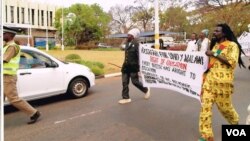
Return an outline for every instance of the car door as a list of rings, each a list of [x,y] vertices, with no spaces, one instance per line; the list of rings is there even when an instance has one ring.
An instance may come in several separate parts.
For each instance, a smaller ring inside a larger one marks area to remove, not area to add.
[[[59,66],[56,62],[49,58],[49,56],[46,56],[38,52],[31,50],[22,50],[21,55],[20,64],[20,68],[18,71],[17,78],[17,85],[19,96],[24,98],[27,99],[32,99],[41,97],[45,97],[51,95],[58,94],[63,91],[67,88],[63,88],[64,76],[64,71]]]

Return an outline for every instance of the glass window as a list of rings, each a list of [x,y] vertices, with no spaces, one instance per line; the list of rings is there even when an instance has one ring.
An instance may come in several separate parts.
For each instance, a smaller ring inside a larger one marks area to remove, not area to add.
[[[21,12],[22,22],[20,23],[24,24],[24,23],[25,19],[24,21],[25,17],[25,13],[24,15],[25,9],[23,8],[21,8]]]
[[[53,18],[52,20],[53,15],[51,14],[53,14],[51,10],[50,13],[50,26],[52,26],[53,21],[52,23]]]
[[[38,27],[40,24],[40,11],[39,9],[37,15],[38,13]]]
[[[6,16],[5,14],[6,18],[6,24],[8,21],[8,13],[7,15],[8,11],[7,9],[8,9],[7,5],[5,6],[5,10]]]
[[[17,23],[21,22],[20,21],[19,11],[19,7],[17,7]]]
[[[44,12],[45,11],[41,10],[41,25],[44,26]]]
[[[45,68],[49,68],[52,64],[53,61],[47,57],[41,54],[34,51],[22,50],[21,53],[19,65],[19,69],[30,69]]]
[[[29,24],[31,24],[30,17],[30,8],[28,8],[28,18]]]
[[[14,6],[10,6],[10,12],[11,16],[10,14],[11,18],[11,23],[14,23]]]
[[[35,14],[35,9],[31,9],[31,19],[32,25],[35,25],[34,19],[36,18],[34,18]]]

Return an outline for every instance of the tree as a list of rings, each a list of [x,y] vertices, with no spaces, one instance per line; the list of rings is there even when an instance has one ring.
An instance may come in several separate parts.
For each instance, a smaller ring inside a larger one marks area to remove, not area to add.
[[[77,44],[77,45],[90,41],[94,40],[98,40],[102,37],[107,33],[108,27],[108,23],[110,22],[110,18],[108,14],[104,12],[100,6],[96,4],[91,5],[79,4],[74,4],[68,8],[64,8],[63,12],[64,20],[64,37],[66,45],[73,45]],[[55,22],[55,27],[58,29],[59,33],[62,29],[62,19],[61,21],[62,14],[62,10],[60,9],[56,11]],[[76,15],[74,18],[70,17],[72,18],[67,17],[69,13],[72,13]],[[58,34],[61,36],[61,33]]]
[[[160,26],[162,30],[175,31],[181,31],[181,32],[185,31],[185,28],[189,25],[188,21],[186,17],[187,17],[187,12],[181,7],[171,7],[166,10],[166,11],[161,14],[161,19]]]
[[[193,20],[191,28],[196,31],[201,31],[201,29],[207,28],[211,31],[213,30],[214,26],[218,23],[228,23],[238,37],[242,32],[247,30],[247,26],[250,22],[250,13],[249,8],[250,10],[250,5],[249,1],[237,0],[229,0],[225,1],[221,0],[204,0],[202,1],[197,1],[195,2],[197,9],[191,12],[189,16],[193,18],[190,18]]]
[[[132,6],[125,6],[125,7],[121,5],[117,5],[113,7],[111,7],[111,9],[109,11],[110,16],[111,14],[112,20],[110,24],[110,27],[112,27],[112,30],[117,33],[127,33],[135,24],[132,20],[131,18],[133,14],[133,10]]]
[[[137,23],[137,25],[142,27],[145,30],[143,31],[152,30],[152,22],[154,19],[154,8],[152,4],[152,0],[135,0],[135,4],[138,6],[134,6],[134,10],[135,10],[134,14],[132,18],[133,21]]]

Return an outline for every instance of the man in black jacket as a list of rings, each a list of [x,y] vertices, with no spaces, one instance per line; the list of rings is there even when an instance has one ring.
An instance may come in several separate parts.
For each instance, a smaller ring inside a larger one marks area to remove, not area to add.
[[[150,97],[150,89],[146,87],[143,87],[142,83],[139,80],[138,71],[139,73],[139,44],[137,38],[138,38],[140,33],[139,29],[135,28],[131,30],[128,33],[127,41],[125,49],[125,59],[121,70],[122,72],[122,84],[123,88],[122,93],[122,98],[124,98],[118,101],[120,102],[118,103],[123,104],[131,102],[131,100],[129,96],[129,85],[130,77],[132,82],[138,89],[140,89],[143,93],[144,91],[145,95],[144,98],[147,99]]]

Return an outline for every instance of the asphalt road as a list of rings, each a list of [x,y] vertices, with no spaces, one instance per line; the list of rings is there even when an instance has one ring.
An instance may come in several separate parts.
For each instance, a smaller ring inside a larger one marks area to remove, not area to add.
[[[117,104],[121,96],[121,77],[111,77],[113,78],[96,79],[96,86],[89,90],[89,96],[79,99],[67,99],[61,96],[57,96],[41,100],[30,102],[42,112],[42,119],[37,123],[33,125],[27,125],[26,122],[28,119],[24,114],[14,109],[10,106],[5,108],[4,123],[4,141],[195,141],[199,138],[198,125],[198,120],[200,105],[198,100],[185,96],[177,92],[165,89],[151,88],[152,97],[148,100],[143,100],[143,94],[130,84],[130,95],[132,99],[131,103],[124,105]],[[250,102],[250,71],[246,69],[237,69],[235,83],[235,92],[233,96],[233,102],[240,116],[240,124],[245,124],[247,114],[247,107]],[[215,141],[221,141],[221,124],[228,124],[214,106],[213,122],[213,126],[215,137]]]

